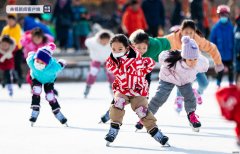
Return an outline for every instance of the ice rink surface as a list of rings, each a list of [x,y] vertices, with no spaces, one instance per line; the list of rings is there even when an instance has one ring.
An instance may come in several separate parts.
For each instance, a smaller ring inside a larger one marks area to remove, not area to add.
[[[148,134],[145,129],[139,132],[135,132],[135,124],[138,120],[137,115],[131,110],[130,105],[126,106],[126,112],[123,124],[117,137],[110,147],[106,147],[106,142],[104,138],[108,131],[109,127],[109,123],[105,124],[98,124],[101,116],[108,109],[112,98],[109,91],[109,84],[105,82],[95,83],[91,90],[88,98],[84,100],[83,93],[86,83],[56,83],[55,87],[59,92],[58,100],[62,108],[62,113],[67,117],[69,127],[65,127],[58,122],[53,115],[43,93],[42,94],[41,109],[39,117],[33,128],[28,120],[31,113],[30,107],[31,97],[29,85],[25,85],[20,89],[14,85],[14,96],[10,99],[6,89],[0,89],[0,154],[150,154],[159,153],[163,154],[167,153],[172,154],[223,154],[240,153],[240,149],[236,146],[234,130],[235,124],[224,120],[220,115],[220,111],[215,99],[215,94],[216,89],[215,82],[211,82],[203,97],[203,104],[197,107],[197,114],[199,115],[202,127],[199,133],[193,132],[190,127],[185,112],[183,112],[179,115],[175,112],[173,104],[175,99],[176,89],[173,90],[168,100],[156,115],[158,127],[170,138],[169,143],[171,147],[163,147]],[[157,82],[152,82],[150,93],[150,99],[154,94],[157,86]]]

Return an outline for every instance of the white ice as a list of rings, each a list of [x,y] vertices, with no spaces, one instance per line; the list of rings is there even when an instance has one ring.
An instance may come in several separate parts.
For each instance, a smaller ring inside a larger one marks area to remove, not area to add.
[[[174,89],[168,100],[156,115],[158,127],[170,138],[169,143],[172,147],[168,148],[163,147],[148,134],[145,129],[136,133],[134,125],[138,120],[137,115],[131,110],[129,105],[127,106],[123,124],[117,137],[110,147],[106,147],[106,142],[104,138],[108,131],[109,127],[109,123],[105,124],[98,124],[100,117],[107,110],[112,99],[109,90],[109,84],[105,82],[98,82],[93,86],[87,99],[83,99],[83,91],[85,87],[85,83],[56,83],[56,88],[59,92],[58,100],[62,108],[62,112],[68,119],[68,123],[69,127],[62,126],[54,117],[46,100],[42,93],[41,111],[38,119],[33,128],[28,120],[31,112],[30,107],[31,97],[29,85],[25,85],[20,89],[14,85],[14,96],[10,99],[6,89],[0,89],[0,154],[119,154],[141,154],[160,153],[181,154],[185,153],[192,154],[221,154],[239,152],[240,150],[236,143],[234,130],[235,124],[227,121],[222,118],[214,94],[216,90],[215,82],[211,82],[207,90],[203,96],[204,101],[202,105],[197,107],[197,114],[199,115],[202,127],[199,133],[193,132],[190,127],[185,112],[183,112],[179,115],[175,112],[173,106],[176,89]],[[150,99],[154,94],[157,86],[157,82],[152,82],[150,93]]]

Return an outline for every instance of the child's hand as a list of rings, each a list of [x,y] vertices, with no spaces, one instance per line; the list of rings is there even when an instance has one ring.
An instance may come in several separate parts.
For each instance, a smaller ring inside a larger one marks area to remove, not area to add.
[[[61,66],[64,67],[66,66],[66,60],[62,59],[60,59],[59,58],[58,63],[60,63]]]
[[[224,65],[222,64],[217,64],[219,65],[215,65],[215,69],[216,73],[218,73],[224,70]]]

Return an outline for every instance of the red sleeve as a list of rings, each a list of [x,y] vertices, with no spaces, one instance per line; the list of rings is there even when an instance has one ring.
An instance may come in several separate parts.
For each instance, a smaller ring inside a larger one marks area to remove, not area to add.
[[[129,18],[128,20],[129,16],[128,18],[129,14],[127,10],[123,15],[122,20],[122,24],[127,28],[125,29],[130,30],[128,29],[129,27],[129,23],[130,25]]]
[[[109,57],[106,61],[106,66],[107,70],[108,70],[114,74],[114,76],[118,75],[119,73],[119,69],[117,67],[116,63],[114,63],[112,59]]]
[[[145,67],[143,71],[146,75],[147,74],[150,73],[153,69],[155,65],[155,61],[152,59],[148,57],[147,58],[143,58],[143,64]]]

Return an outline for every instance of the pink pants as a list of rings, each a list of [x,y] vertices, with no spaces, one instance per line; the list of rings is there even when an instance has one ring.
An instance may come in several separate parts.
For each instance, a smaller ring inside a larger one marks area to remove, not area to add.
[[[88,75],[86,83],[87,81],[87,85],[91,85],[95,83],[97,76],[97,75],[99,71],[101,66],[101,62],[97,61],[91,61],[89,74]],[[108,82],[111,84],[113,83],[114,79],[114,77],[112,73],[111,73],[107,70],[105,70]],[[105,67],[105,64],[104,65]]]

